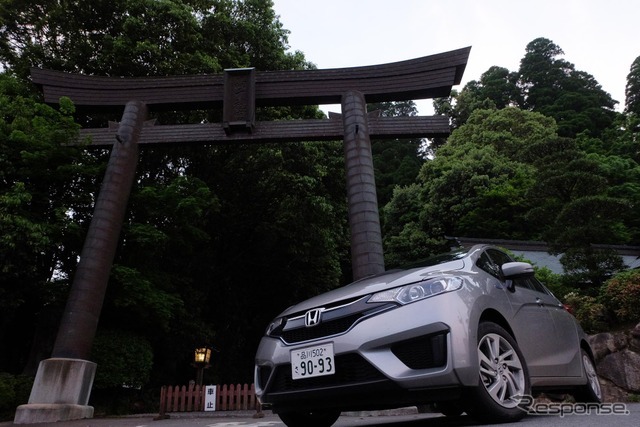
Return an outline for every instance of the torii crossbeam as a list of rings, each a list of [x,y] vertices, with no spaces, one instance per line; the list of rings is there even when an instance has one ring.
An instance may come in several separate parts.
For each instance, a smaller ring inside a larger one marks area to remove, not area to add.
[[[338,120],[298,120],[255,123],[253,119],[254,106],[339,104],[347,91],[356,91],[363,95],[367,103],[443,97],[449,96],[452,86],[460,83],[471,48],[457,50],[410,60],[381,65],[336,69],[292,71],[256,71],[252,69],[227,70],[223,75],[123,78],[87,76],[33,68],[31,72],[33,82],[41,86],[47,103],[58,104],[60,96],[68,96],[82,112],[107,110],[121,112],[126,103],[133,100],[145,103],[150,112],[162,110],[188,110],[223,107],[230,123],[237,122],[236,130],[242,127],[249,132],[229,132],[229,127],[215,123],[150,127],[143,130],[139,143],[144,144],[193,142],[200,143],[218,143],[234,141],[267,142],[336,140],[343,138],[344,128]],[[423,117],[369,118],[369,135],[373,139],[428,137],[443,137],[449,134],[448,118],[441,116]],[[93,145],[113,145],[116,129],[83,129],[81,135],[91,135]],[[238,104],[238,94],[234,90],[242,94]]]

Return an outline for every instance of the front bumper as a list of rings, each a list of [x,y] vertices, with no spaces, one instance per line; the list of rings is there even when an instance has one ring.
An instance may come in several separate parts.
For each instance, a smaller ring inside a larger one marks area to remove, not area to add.
[[[328,407],[344,410],[362,410],[422,403],[459,397],[461,386],[467,385],[463,378],[474,378],[477,382],[477,370],[473,376],[469,353],[467,326],[460,329],[461,314],[468,311],[454,293],[450,293],[376,314],[356,323],[346,332],[336,336],[322,338],[290,345],[277,338],[265,337],[261,340],[256,357],[255,378],[256,392],[261,402],[272,406],[275,411],[304,407],[308,409]],[[290,351],[327,342],[333,342],[336,369],[333,375],[293,380],[291,376]],[[453,332],[449,325],[457,323]]]

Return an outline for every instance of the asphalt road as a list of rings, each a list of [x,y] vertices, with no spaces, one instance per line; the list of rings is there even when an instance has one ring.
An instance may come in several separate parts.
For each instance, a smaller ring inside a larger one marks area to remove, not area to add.
[[[155,420],[153,415],[110,418],[99,418],[53,423],[15,425],[11,422],[0,423],[0,427],[12,427],[16,426],[29,427],[183,427],[285,427],[277,416],[267,411],[262,418],[253,418],[252,413],[206,413],[172,414],[169,419]],[[397,412],[398,414],[383,414],[369,413],[342,415],[334,427],[355,427],[374,426],[397,427],[457,427],[487,425],[478,423],[465,416],[457,418],[447,418],[439,414],[422,414]],[[556,415],[529,415],[519,422],[510,425],[521,427],[599,427],[604,426],[627,427],[640,427],[640,403],[625,404],[626,415],[600,415],[592,413],[588,415],[571,414],[562,416]]]

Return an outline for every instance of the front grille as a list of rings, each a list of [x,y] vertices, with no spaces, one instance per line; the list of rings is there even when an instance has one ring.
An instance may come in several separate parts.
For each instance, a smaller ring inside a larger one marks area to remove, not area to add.
[[[361,312],[350,316],[344,317],[330,321],[326,321],[316,326],[308,328],[305,327],[282,332],[282,338],[288,343],[296,343],[339,334],[345,332],[356,322],[364,316]]]
[[[426,369],[440,367],[445,365],[447,357],[446,333],[439,333],[415,338],[394,344],[391,350],[395,356],[411,369]]]
[[[279,393],[295,391],[310,390],[327,387],[348,385],[353,384],[360,384],[375,381],[384,380],[386,377],[361,356],[355,353],[350,353],[335,356],[335,373],[330,375],[293,380],[291,373],[291,364],[286,364],[276,367],[273,380],[269,387],[269,393]]]
[[[346,332],[354,325],[365,318],[397,307],[397,304],[385,302],[379,303],[368,303],[369,295],[359,298],[334,303],[318,308],[321,312],[321,318],[320,323],[309,327],[305,326],[305,312],[296,312],[286,317],[281,324],[270,331],[269,336],[280,338],[286,343],[293,344],[338,335]]]

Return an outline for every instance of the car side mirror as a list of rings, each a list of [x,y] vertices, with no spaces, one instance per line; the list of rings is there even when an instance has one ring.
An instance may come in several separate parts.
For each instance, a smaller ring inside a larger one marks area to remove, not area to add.
[[[510,262],[502,265],[501,268],[503,279],[507,280],[511,280],[519,278],[531,277],[534,276],[534,269],[532,265],[528,263],[522,262]]]

